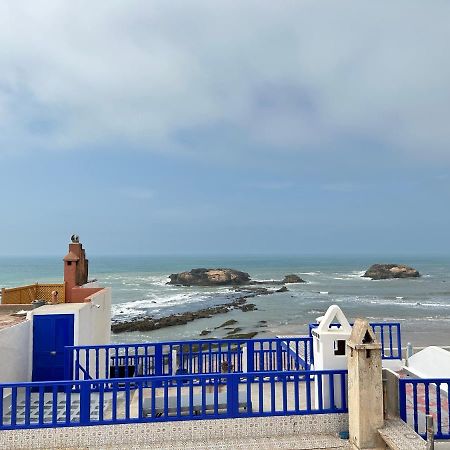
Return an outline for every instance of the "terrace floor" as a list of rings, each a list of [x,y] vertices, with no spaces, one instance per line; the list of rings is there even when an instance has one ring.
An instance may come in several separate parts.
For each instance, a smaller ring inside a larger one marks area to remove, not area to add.
[[[191,441],[177,442],[162,446],[156,446],[154,445],[146,447],[141,445],[135,447],[132,445],[126,448],[130,450],[192,450],[232,450],[237,449],[260,450],[282,449],[301,450],[320,450],[331,449],[344,450],[351,449],[349,442],[331,434],[305,435],[301,435],[286,437],[261,438],[255,439],[249,438],[237,440],[197,441]],[[94,450],[123,450],[123,447],[106,447]]]
[[[4,305],[0,304],[0,330],[20,323],[26,320],[26,312],[32,309],[31,305]],[[15,314],[21,311],[25,314],[17,315]]]

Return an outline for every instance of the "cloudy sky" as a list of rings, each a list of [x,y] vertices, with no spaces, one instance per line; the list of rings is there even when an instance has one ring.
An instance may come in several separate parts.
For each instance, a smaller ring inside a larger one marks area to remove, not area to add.
[[[383,0],[209,1],[33,1],[3,0],[0,7],[0,255],[61,253],[71,233],[77,232],[93,254],[230,253],[322,253],[432,254],[450,252],[450,3],[446,1]]]

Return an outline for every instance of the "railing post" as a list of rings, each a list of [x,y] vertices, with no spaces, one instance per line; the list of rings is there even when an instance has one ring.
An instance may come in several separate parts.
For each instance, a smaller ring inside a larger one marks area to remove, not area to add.
[[[399,411],[400,417],[406,424],[407,420],[406,399],[406,384],[405,380],[401,379],[399,379]]]
[[[238,417],[239,413],[239,374],[228,374],[226,380],[227,380],[226,384],[227,388],[227,412],[228,417]]]
[[[73,378],[73,352],[72,348],[64,347],[64,379],[67,380],[72,380]]]
[[[309,340],[304,341],[305,349],[305,370],[311,370],[314,365],[314,361],[313,342],[313,338],[311,337],[307,339]],[[309,363],[308,361],[309,358]]]
[[[154,358],[155,372],[155,376],[160,376],[164,375],[164,364],[163,351],[163,347],[161,343],[155,343],[154,351],[155,353]],[[155,385],[155,386],[159,387],[163,385],[162,384],[161,381],[157,381]]]
[[[282,340],[278,339],[276,341],[276,352],[277,370],[282,372],[283,368],[282,349],[281,341]]]
[[[397,333],[397,341],[398,353],[398,357],[401,361],[402,357],[402,345],[401,330],[401,326],[399,322],[396,327]]]
[[[89,425],[90,421],[91,392],[90,391],[91,387],[91,383],[89,381],[80,382],[80,425]]]
[[[252,340],[248,340],[246,344],[247,349],[247,353],[246,358],[247,356],[246,366],[247,372],[253,372],[255,371],[254,364],[254,343]]]

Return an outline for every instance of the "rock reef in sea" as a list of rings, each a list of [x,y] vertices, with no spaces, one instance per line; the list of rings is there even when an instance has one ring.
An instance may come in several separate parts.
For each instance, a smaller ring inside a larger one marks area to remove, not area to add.
[[[253,281],[248,273],[233,269],[227,268],[196,268],[189,271],[178,273],[174,273],[169,276],[170,280],[168,284],[172,285],[193,286],[232,286],[255,285],[259,284],[280,285],[288,283],[304,283],[306,282],[297,275],[293,274],[285,275],[284,279],[279,281]]]
[[[226,268],[206,269],[208,268],[198,268],[188,271],[169,275],[170,281],[168,284],[190,286],[211,286],[242,285],[250,283],[250,276],[248,273],[232,269]]]
[[[420,277],[420,273],[414,268],[401,264],[374,264],[364,273],[363,277],[370,278],[374,280],[390,279],[397,278],[415,278]]]

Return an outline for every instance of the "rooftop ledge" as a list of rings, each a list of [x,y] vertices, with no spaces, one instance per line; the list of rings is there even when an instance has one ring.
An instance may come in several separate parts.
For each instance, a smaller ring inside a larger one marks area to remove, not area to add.
[[[33,309],[32,305],[0,305],[0,330],[16,325],[26,320],[26,313],[19,315],[17,315],[18,312],[23,311],[27,312]]]

